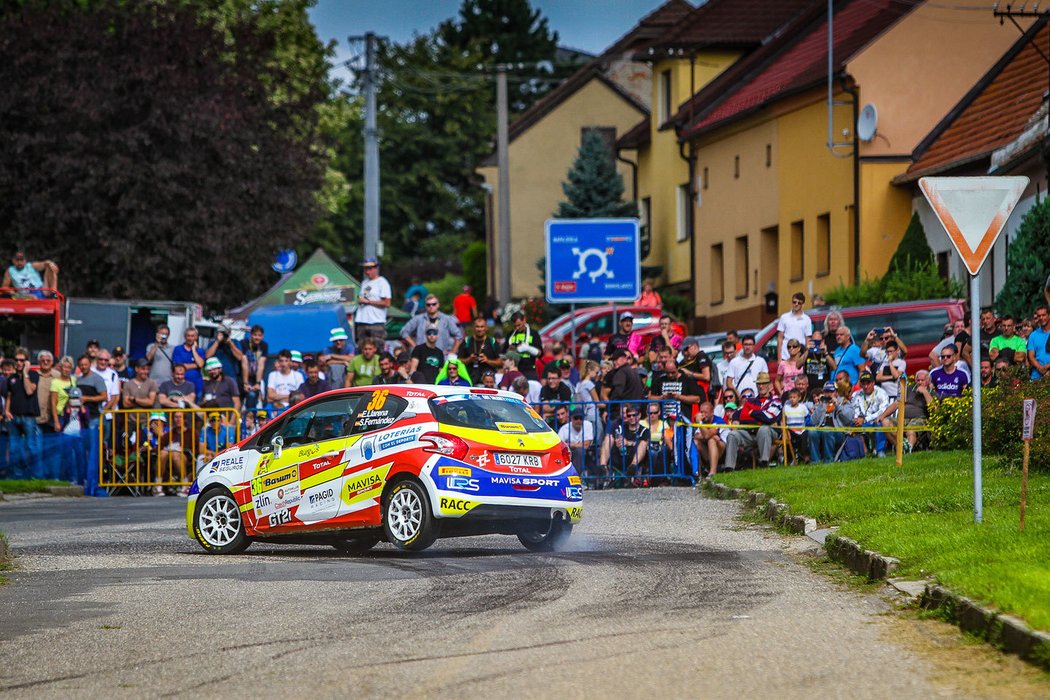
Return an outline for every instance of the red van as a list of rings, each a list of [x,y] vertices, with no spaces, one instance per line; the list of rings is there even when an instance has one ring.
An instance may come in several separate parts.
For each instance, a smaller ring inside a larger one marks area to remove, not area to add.
[[[812,320],[815,330],[823,330],[825,317],[834,310],[840,313],[858,345],[862,344],[868,332],[873,329],[891,327],[909,348],[906,356],[907,372],[910,376],[920,369],[929,369],[929,354],[933,347],[943,339],[945,325],[964,318],[966,311],[966,301],[958,299],[932,300],[901,302],[845,308],[821,307],[806,312]],[[773,321],[756,335],[756,346],[767,360],[772,374],[776,372],[777,321]]]

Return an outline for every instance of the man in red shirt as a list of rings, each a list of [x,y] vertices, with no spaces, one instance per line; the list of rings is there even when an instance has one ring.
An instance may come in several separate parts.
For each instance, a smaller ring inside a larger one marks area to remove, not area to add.
[[[454,298],[452,304],[454,314],[462,329],[466,329],[478,315],[477,300],[471,295],[471,286],[464,286],[462,292]]]

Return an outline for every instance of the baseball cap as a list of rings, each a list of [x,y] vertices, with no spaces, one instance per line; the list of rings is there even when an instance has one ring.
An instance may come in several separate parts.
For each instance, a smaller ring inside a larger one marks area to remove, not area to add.
[[[862,371],[859,376],[859,382],[863,383],[866,382],[873,382],[874,378],[872,374],[868,371]]]
[[[583,411],[578,409],[573,411],[572,410],[571,417],[574,418],[583,418]]]
[[[263,418],[268,417],[268,413],[267,410],[263,409],[259,409],[255,412],[257,417],[261,417]]]
[[[135,362],[135,367],[146,367],[150,366],[150,362],[145,358],[138,358]]]
[[[828,380],[823,386],[823,391],[835,391],[836,389],[834,382]]]
[[[347,340],[348,336],[346,330],[341,327],[331,328],[330,334],[329,341],[334,342],[338,340]]]
[[[700,343],[698,337],[694,336],[689,336],[684,338],[681,344],[680,348],[686,348],[690,346],[695,344],[699,347]]]
[[[111,354],[115,356],[120,356],[125,354],[125,348],[121,345],[117,345],[112,349]]]
[[[222,365],[219,359],[214,357],[212,357],[207,359],[203,368],[207,371],[214,369],[222,369]]]
[[[630,312],[625,312],[621,314],[620,313],[619,320],[621,321],[629,319],[633,320],[633,314]]]
[[[515,362],[520,361],[521,357],[520,353],[516,351],[511,350],[506,352],[501,355],[501,358],[513,360]]]
[[[220,418],[220,414],[219,412],[215,412],[213,411],[208,413],[207,418],[209,422],[213,420],[219,420]]]
[[[434,327],[430,327],[432,328],[427,328],[425,332],[427,335],[434,334],[438,334],[438,329]]]
[[[364,259],[361,263],[361,267],[366,267],[377,266],[378,262],[376,258],[370,257]]]
[[[91,346],[93,345],[97,347],[100,347],[100,342],[96,339],[90,339],[86,344],[86,346]]]
[[[297,350],[291,350],[290,352],[291,356],[291,360],[294,362],[302,363],[303,359],[301,352]]]
[[[161,412],[155,412],[150,414],[149,421],[158,420],[165,422],[167,422],[167,418],[165,414]]]

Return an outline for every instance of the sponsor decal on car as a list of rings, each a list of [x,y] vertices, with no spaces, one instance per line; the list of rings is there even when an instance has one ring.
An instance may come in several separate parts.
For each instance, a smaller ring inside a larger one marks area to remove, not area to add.
[[[551,486],[556,486],[560,483],[558,478],[544,478],[515,476],[512,475],[508,476],[492,476],[490,481],[494,484],[500,484],[520,486],[534,486],[538,487]]]
[[[242,452],[234,455],[221,455],[215,458],[209,465],[212,473],[222,473],[242,469],[244,465],[245,456]]]
[[[574,485],[578,486],[582,484],[580,476],[568,476],[568,482],[570,485]]]
[[[527,432],[525,428],[521,423],[509,422],[496,422],[495,426],[498,431],[504,433],[525,433]]]
[[[422,430],[422,426],[416,426],[408,428],[404,428],[392,431],[381,437],[377,447],[379,451],[386,450],[402,445],[414,442],[417,436]]]
[[[572,500],[582,500],[582,488],[577,486],[569,486],[565,488],[565,494],[567,499]]]
[[[574,506],[566,508],[566,511],[569,517],[570,521],[574,523],[579,521],[582,517],[582,506]]]
[[[251,489],[253,494],[261,493],[299,482],[298,464],[292,466],[254,478],[251,483]]]
[[[393,463],[391,462],[384,465],[353,474],[347,478],[341,491],[341,499],[345,505],[352,505],[364,500],[378,498],[381,493],[390,469]]]
[[[333,453],[323,456],[317,459],[306,462],[300,465],[300,480],[304,480],[316,474],[339,464],[341,454],[337,453]]]
[[[449,476],[446,481],[446,488],[452,490],[478,492],[480,488],[480,483],[478,479],[469,478],[460,476]]]
[[[299,449],[297,454],[299,458],[305,458],[319,453],[321,449],[319,444],[312,444]]]
[[[468,467],[448,466],[440,466],[438,469],[439,476],[456,475],[468,477],[472,475],[472,471]]]
[[[440,497],[439,502],[439,508],[442,513],[449,515],[462,515],[467,513],[476,507],[481,504],[477,502],[464,499],[447,497]]]

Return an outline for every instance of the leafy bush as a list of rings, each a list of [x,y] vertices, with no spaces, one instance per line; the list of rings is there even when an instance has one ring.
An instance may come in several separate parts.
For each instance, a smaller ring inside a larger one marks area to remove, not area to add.
[[[1020,464],[1022,453],[1021,431],[1024,399],[1034,398],[1043,410],[1037,411],[1035,433],[1032,441],[1030,465],[1033,470],[1050,471],[1050,410],[1044,408],[1050,406],[1050,381],[1029,382],[1020,379],[1020,368],[1016,368],[1015,383],[982,390],[982,445],[985,452],[1003,457],[1007,461]],[[972,449],[972,392],[967,390],[962,397],[942,399],[932,411],[926,425],[931,428],[931,442],[938,449]]]
[[[928,243],[924,229],[916,211],[912,217],[901,241],[889,265],[889,270],[899,270],[912,268],[918,265],[929,264],[934,261],[933,252]]]
[[[1015,237],[1010,243],[1007,255],[1007,277],[996,299],[996,308],[1000,314],[1010,314],[1016,317],[1027,317],[1039,303],[1043,303],[1042,290],[1050,268],[1047,262],[1046,252],[1050,243],[1050,199],[1045,198],[1025,214]]]
[[[484,303],[487,293],[487,247],[484,241],[476,241],[467,246],[461,257],[464,277],[467,285],[471,286],[474,295],[480,305]]]
[[[694,305],[692,299],[682,295],[667,293],[668,294],[660,294],[663,302],[663,310],[667,313],[674,316],[680,321],[687,323],[694,317]]]
[[[872,304],[940,298],[957,298],[965,295],[965,288],[962,282],[954,279],[945,280],[940,276],[933,262],[926,262],[891,270],[882,279],[866,279],[856,286],[848,285],[841,285],[826,292],[824,296],[828,304],[844,307]]]
[[[445,313],[451,313],[451,304],[454,297],[460,294],[465,283],[462,275],[447,273],[444,277],[438,280],[425,282],[425,285],[429,292],[437,296],[441,303],[442,309]]]

